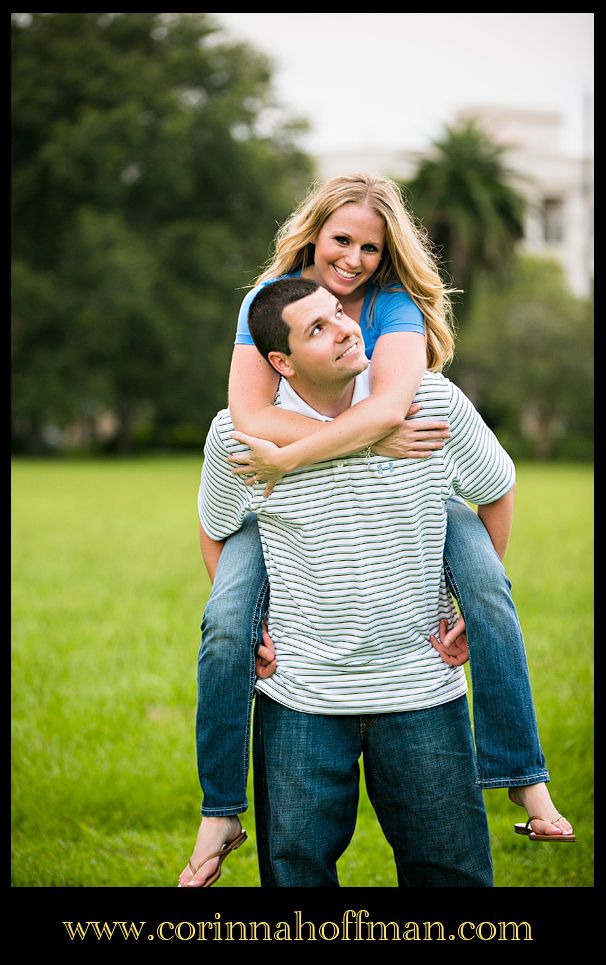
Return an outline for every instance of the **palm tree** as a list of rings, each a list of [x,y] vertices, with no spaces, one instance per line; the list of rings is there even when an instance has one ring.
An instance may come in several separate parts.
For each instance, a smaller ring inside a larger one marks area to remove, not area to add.
[[[448,276],[448,281],[464,292],[465,314],[474,294],[474,281],[480,274],[489,274],[496,278],[503,277],[511,265],[517,242],[524,236],[525,198],[510,184],[512,173],[506,168],[503,157],[506,148],[496,144],[471,120],[447,129],[444,136],[434,142],[431,155],[421,161],[413,179],[402,186],[408,196],[415,215],[423,224]],[[457,313],[460,318],[463,313],[460,307]]]

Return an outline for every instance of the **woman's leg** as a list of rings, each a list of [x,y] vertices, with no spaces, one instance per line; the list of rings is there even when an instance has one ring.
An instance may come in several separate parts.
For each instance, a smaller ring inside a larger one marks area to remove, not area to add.
[[[474,730],[480,787],[485,788],[509,787],[511,799],[532,814],[544,816],[546,823],[533,823],[534,830],[555,834],[572,830],[564,818],[555,825],[551,823],[558,815],[545,785],[549,777],[540,743],[522,632],[511,594],[511,584],[486,530],[476,513],[460,499],[450,499],[448,503],[448,521],[444,559],[447,578],[465,621],[470,654],[470,664],[473,692]]]
[[[465,623],[470,652],[470,663],[473,691],[474,728],[480,783],[483,788],[520,786],[550,780],[540,744],[522,632],[511,594],[511,585],[486,529],[476,513],[462,501],[451,498],[448,503],[448,520],[444,559],[448,583],[459,604]]]
[[[247,809],[246,791],[249,763],[249,742],[251,711],[255,680],[255,651],[261,639],[262,620],[267,606],[268,582],[256,518],[251,513],[245,519],[240,530],[228,538],[220,557],[211,594],[204,612],[202,624],[202,638],[198,662],[198,704],[196,722],[196,745],[199,778],[204,797],[200,812],[205,816],[220,816],[237,814]]]
[[[238,815],[248,808],[246,793],[249,764],[249,744],[251,713],[255,681],[255,651],[261,641],[262,623],[268,600],[268,583],[256,518],[249,513],[240,530],[228,538],[220,557],[211,594],[203,615],[201,644],[198,661],[198,703],[196,719],[196,745],[199,780],[203,793],[201,812],[203,817],[192,859],[194,867],[237,834],[240,827]],[[204,867],[194,884],[200,884],[212,874],[217,863],[216,859]],[[189,884],[193,878],[191,870],[185,869],[180,880],[182,884]]]

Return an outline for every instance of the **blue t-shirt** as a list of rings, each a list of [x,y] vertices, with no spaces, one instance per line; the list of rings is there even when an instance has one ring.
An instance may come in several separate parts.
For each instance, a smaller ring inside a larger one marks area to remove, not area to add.
[[[364,301],[360,319],[360,325],[364,340],[366,357],[370,359],[376,343],[381,335],[398,332],[414,332],[424,335],[425,331],[423,315],[403,287],[394,285],[394,289],[377,289],[372,283],[367,283]],[[250,306],[259,290],[276,279],[267,279],[246,294],[240,309],[235,344],[255,345],[248,327],[248,314]],[[299,271],[281,277],[300,277]],[[371,320],[371,307],[374,303]]]

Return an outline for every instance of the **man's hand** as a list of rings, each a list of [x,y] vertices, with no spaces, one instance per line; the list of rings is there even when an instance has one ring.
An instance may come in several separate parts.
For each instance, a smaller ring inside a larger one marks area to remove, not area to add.
[[[263,643],[259,646],[256,658],[255,667],[256,676],[261,679],[265,679],[271,676],[275,671],[277,667],[275,649],[272,641],[269,635],[266,621],[264,618],[262,635]]]
[[[444,445],[444,440],[450,436],[449,423],[444,420],[429,418],[413,419],[409,418],[423,407],[418,403],[414,403],[409,409],[406,417],[401,425],[371,447],[373,451],[378,455],[391,458],[428,458],[434,451],[442,449]]]
[[[469,651],[467,639],[465,632],[465,622],[460,616],[452,630],[448,632],[448,621],[444,619],[440,623],[440,638],[430,635],[429,639],[440,655],[443,661],[451,666],[460,666],[469,660]]]

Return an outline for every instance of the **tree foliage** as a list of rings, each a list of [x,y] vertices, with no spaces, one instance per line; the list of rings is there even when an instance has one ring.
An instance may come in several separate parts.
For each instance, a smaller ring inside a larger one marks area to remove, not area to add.
[[[525,198],[511,185],[512,177],[505,163],[505,147],[496,144],[472,121],[466,121],[458,126],[446,128],[444,135],[435,141],[428,156],[420,161],[414,177],[404,185],[413,210],[424,226],[438,254],[450,282],[464,293],[457,300],[457,318],[460,323],[466,318],[481,277],[488,275],[494,280],[505,277],[512,263],[518,241],[524,237]]]
[[[456,359],[449,374],[470,396],[511,453],[516,457],[591,459],[593,454],[593,309],[591,301],[577,298],[570,293],[561,266],[556,262],[525,256],[516,260],[506,287],[497,291],[487,279],[481,284],[466,326],[459,340]]]
[[[208,14],[112,13],[12,14],[12,300],[13,446],[17,451],[40,452],[49,446],[49,427],[78,427],[81,442],[127,451],[134,445],[200,446],[211,418],[224,402],[238,308],[246,289],[267,258],[276,227],[299,201],[315,172],[296,142],[304,126],[273,102],[270,61],[246,45],[227,41]],[[527,259],[515,262],[516,244],[523,234],[524,202],[511,185],[502,150],[472,124],[445,131],[406,188],[412,206],[440,254],[450,281],[465,292],[456,309],[460,327],[457,356],[449,375],[465,389],[514,455],[591,457],[591,306],[570,296],[558,266]],[[111,414],[109,439],[99,437],[102,415]]]
[[[290,211],[311,178],[310,162],[296,145],[304,123],[288,118],[272,98],[270,62],[247,45],[226,42],[208,14],[111,13],[38,13],[12,17],[13,246],[13,419],[16,444],[33,450],[41,445],[43,423],[69,424],[108,409],[118,418],[117,445],[127,450],[137,429],[168,445],[183,437],[201,440],[211,415],[225,402],[228,365],[242,291],[265,260],[276,226]]]

